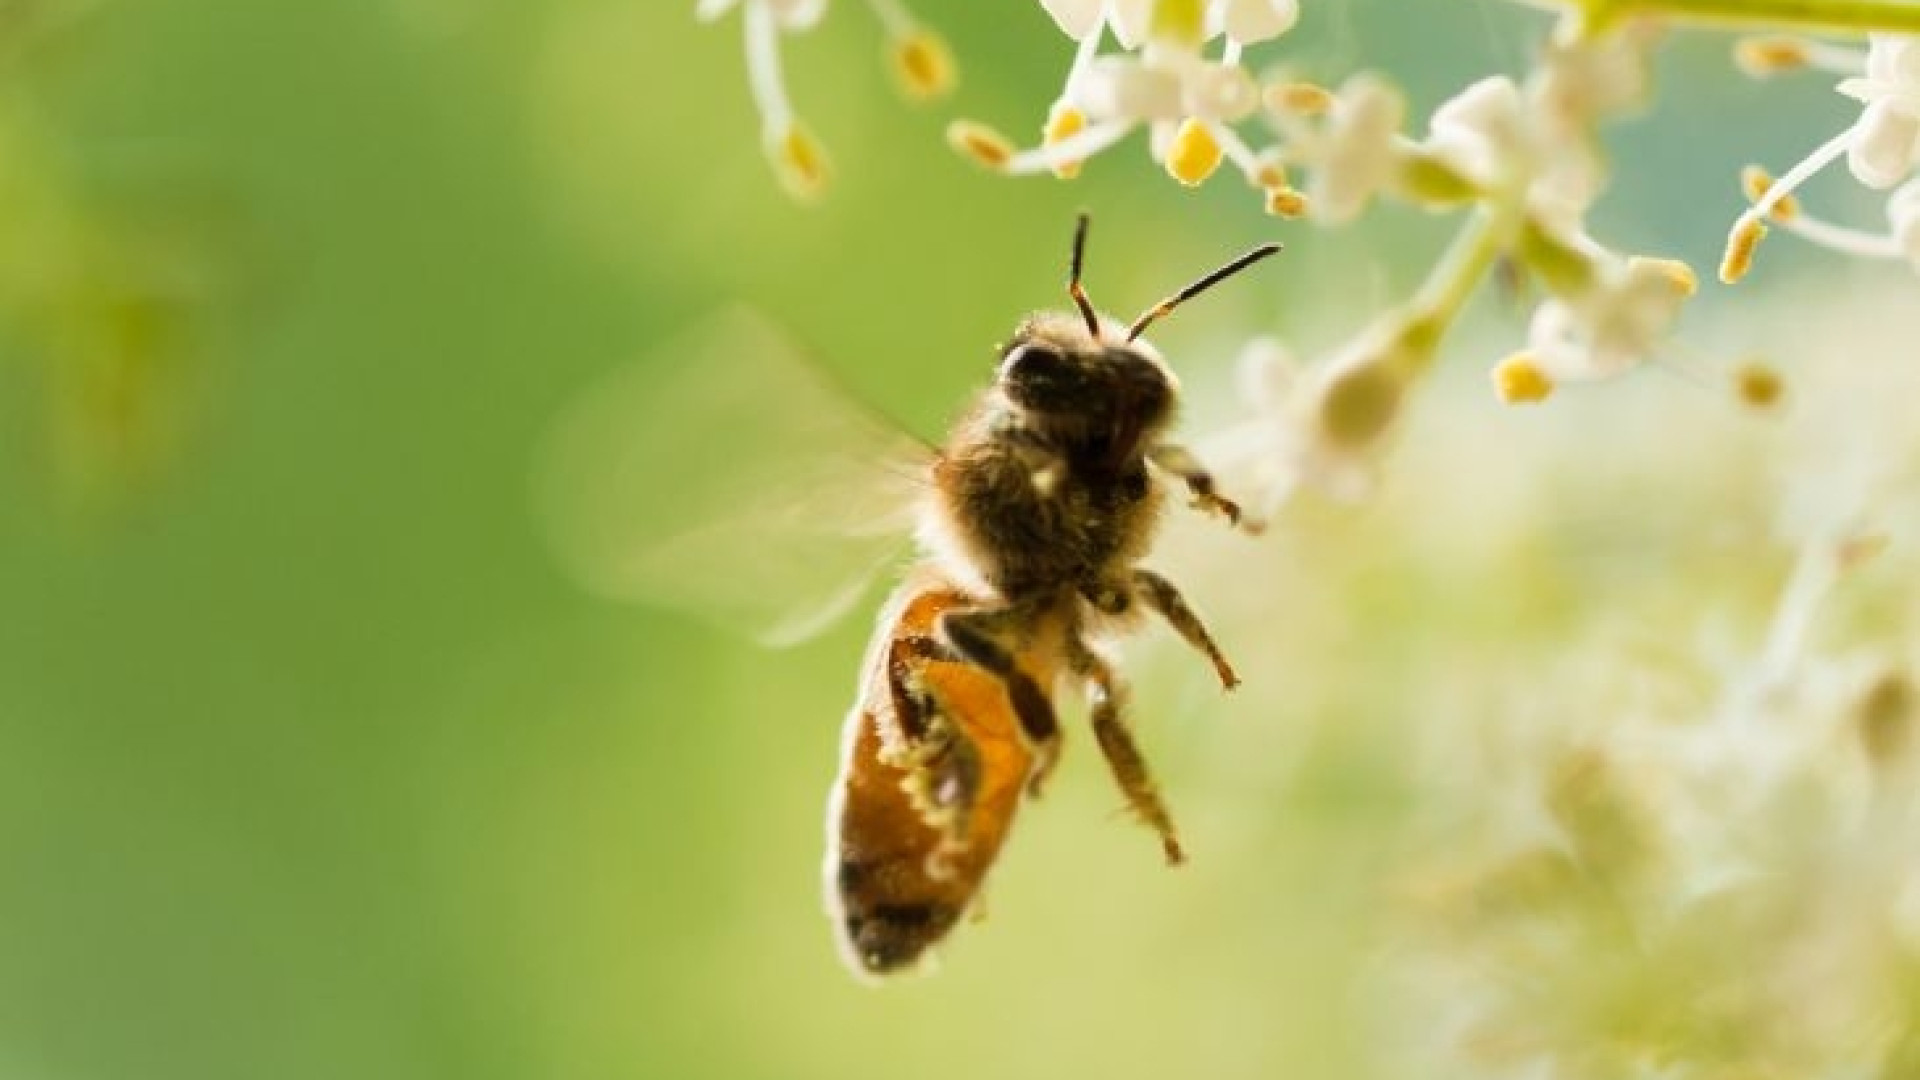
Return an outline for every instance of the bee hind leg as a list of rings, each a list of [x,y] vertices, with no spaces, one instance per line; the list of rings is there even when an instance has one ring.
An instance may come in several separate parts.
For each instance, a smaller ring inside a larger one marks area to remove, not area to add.
[[[1132,811],[1158,833],[1168,865],[1178,865],[1186,860],[1170,814],[1153,783],[1143,758],[1126,725],[1124,714],[1125,689],[1110,665],[1078,637],[1069,640],[1068,663],[1076,675],[1087,682],[1092,724],[1098,744]]]
[[[892,759],[906,772],[905,791],[924,822],[942,835],[941,845],[933,857],[936,871],[948,866],[952,857],[964,852],[971,829],[972,810],[978,798],[982,768],[979,750],[973,739],[950,719],[934,692],[906,676],[917,668],[911,660],[954,660],[948,650],[929,637],[911,637],[895,641],[892,652],[894,733],[901,748]]]

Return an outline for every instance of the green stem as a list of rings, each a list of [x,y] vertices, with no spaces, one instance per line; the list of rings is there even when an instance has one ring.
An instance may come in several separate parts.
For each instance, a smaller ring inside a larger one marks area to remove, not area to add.
[[[1482,205],[1469,217],[1420,288],[1409,308],[1404,332],[1415,353],[1430,358],[1441,339],[1490,270],[1512,231],[1502,214]]]
[[[1657,17],[1686,24],[1821,33],[1862,33],[1872,31],[1920,33],[1920,4],[1909,0],[1519,0],[1524,3],[1572,14],[1588,31],[1600,31],[1631,17]]]

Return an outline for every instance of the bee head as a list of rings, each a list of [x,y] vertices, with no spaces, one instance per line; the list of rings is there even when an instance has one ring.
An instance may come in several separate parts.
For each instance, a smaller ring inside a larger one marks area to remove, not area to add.
[[[996,384],[1004,398],[1037,426],[1072,423],[1092,428],[1108,427],[1124,417],[1141,426],[1153,426],[1169,415],[1178,391],[1178,380],[1149,343],[1123,340],[1124,330],[1109,323],[1099,337],[1090,334],[1074,313],[1045,313],[1030,317],[1017,328],[1011,341],[1003,347]]]
[[[1084,212],[1078,216],[1073,243],[1068,290],[1078,312],[1037,314],[1023,322],[1002,351],[997,385],[1005,399],[1032,422],[1100,428],[1118,423],[1141,430],[1163,423],[1171,411],[1179,383],[1156,350],[1138,338],[1148,326],[1212,285],[1281,249],[1279,243],[1264,244],[1208,274],[1155,305],[1126,327],[1098,316],[1081,282],[1089,218]]]

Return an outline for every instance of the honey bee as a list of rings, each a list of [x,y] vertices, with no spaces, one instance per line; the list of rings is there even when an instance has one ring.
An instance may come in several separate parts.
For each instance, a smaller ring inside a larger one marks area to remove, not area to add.
[[[1085,691],[1095,738],[1132,812],[1156,832],[1169,865],[1185,859],[1174,824],[1127,726],[1125,683],[1095,643],[1155,613],[1208,659],[1225,690],[1240,680],[1209,632],[1172,582],[1143,566],[1161,515],[1169,477],[1184,487],[1194,507],[1243,528],[1248,524],[1195,456],[1169,437],[1178,406],[1179,381],[1142,334],[1150,325],[1215,284],[1280,249],[1264,244],[1195,281],[1124,325],[1098,315],[1082,285],[1088,218],[1082,214],[1073,234],[1068,289],[1075,310],[1030,315],[1000,350],[996,377],[939,447],[906,448],[864,423],[828,425],[866,429],[869,460],[909,460],[888,478],[905,480],[918,559],[882,609],[843,734],[840,771],[828,801],[825,899],[844,958],[858,976],[880,976],[916,965],[972,907],[1023,800],[1039,793],[1060,752],[1056,691],[1069,685]],[[669,568],[695,550],[737,568],[775,555],[766,545],[740,561],[715,549],[728,530],[700,529],[682,548],[681,559],[639,567],[603,547],[623,534],[589,515],[562,536],[578,564],[601,568],[603,592],[653,597],[690,578]],[[803,402],[808,386],[789,386],[787,414],[820,415],[831,392]],[[894,534],[899,515],[884,511],[854,530],[872,542]],[[821,618],[785,616],[781,638],[819,626]],[[817,590],[822,610],[842,610],[851,592]],[[589,434],[560,456],[577,459],[605,439]],[[799,503],[822,498],[805,483],[785,485]],[[569,424],[576,435],[617,420]],[[861,504],[827,496],[845,515]],[[765,600],[750,586],[740,596]]]

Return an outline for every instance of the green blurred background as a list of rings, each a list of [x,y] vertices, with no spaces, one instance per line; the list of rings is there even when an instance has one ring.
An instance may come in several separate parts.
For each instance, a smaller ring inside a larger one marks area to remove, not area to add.
[[[1401,211],[1337,235],[1272,221],[1230,177],[1190,194],[1159,177],[1136,141],[1096,161],[1076,185],[986,177],[944,149],[944,120],[965,113],[1022,133],[1037,125],[1071,54],[1036,4],[920,4],[956,49],[963,81],[954,103],[921,109],[894,99],[870,14],[849,2],[787,49],[791,88],[838,167],[826,202],[802,209],[780,195],[759,153],[734,20],[697,26],[686,4],[648,0],[349,0],[312,4],[105,3],[24,36],[0,82],[33,138],[26,164],[111,236],[165,234],[140,257],[192,279],[192,324],[132,381],[131,420],[174,433],[90,452],[100,419],[68,399],[60,331],[9,335],[0,362],[0,1076],[55,1080],[364,1077],[1334,1076],[1364,1071],[1352,978],[1373,953],[1365,919],[1409,798],[1389,753],[1409,717],[1328,672],[1379,670],[1431,640],[1511,633],[1529,615],[1436,590],[1410,599],[1391,569],[1345,579],[1358,597],[1309,692],[1241,709],[1215,701],[1197,664],[1175,651],[1142,667],[1142,730],[1196,858],[1168,874],[1078,738],[1054,794],[1026,817],[994,883],[989,920],[958,933],[941,975],[876,992],[842,972],[818,905],[819,818],[867,620],[788,652],[762,652],[675,612],[600,604],[572,587],[542,545],[528,496],[534,448],[562,405],[606,373],[735,299],[768,312],[868,400],[930,438],[988,372],[988,347],[1023,310],[1056,304],[1072,211],[1092,208],[1094,295],[1127,312],[1256,238],[1283,237],[1288,254],[1165,328],[1160,342],[1197,380],[1222,373],[1238,339],[1264,330],[1329,344],[1420,278],[1448,225]],[[1611,240],[1712,265],[1742,160],[1791,160],[1845,105],[1728,79],[1721,45],[1684,40],[1668,58],[1669,92],[1599,218]],[[1544,21],[1492,0],[1308,0],[1302,30],[1270,51],[1319,80],[1381,66],[1407,84],[1418,114],[1478,73],[1521,70]],[[1461,428],[1504,422],[1480,387],[1487,355],[1451,353]],[[0,237],[11,271],[32,279],[59,245]],[[1256,642],[1242,646],[1249,681],[1301,681]],[[1524,315],[1488,303],[1484,319],[1512,341]]]

